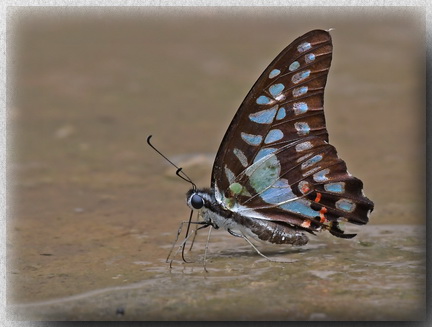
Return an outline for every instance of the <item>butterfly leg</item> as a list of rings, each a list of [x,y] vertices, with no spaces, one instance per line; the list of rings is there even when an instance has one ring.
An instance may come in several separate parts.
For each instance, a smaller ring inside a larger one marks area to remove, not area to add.
[[[195,240],[197,234],[196,232],[196,228],[197,230],[199,226],[197,225],[196,224],[195,231],[193,238],[191,242],[191,244],[189,248],[189,252],[192,251],[192,250]],[[197,218],[198,220],[196,221],[199,221],[199,217],[200,217],[198,213]]]
[[[180,223],[175,240],[174,241],[167,257],[166,262],[168,263],[172,252],[177,242],[183,228],[184,224],[190,224],[203,225],[207,225],[207,223],[203,221],[192,222],[188,221],[184,221]],[[189,235],[196,234],[196,233],[197,228],[192,234]],[[186,242],[182,242],[182,247],[185,243]],[[189,237],[185,238],[188,239],[189,239]]]
[[[276,260],[268,257],[258,250],[258,249],[245,235],[233,232],[232,230],[228,229],[228,232],[233,236],[242,238],[247,241],[256,252],[260,255],[266,259],[271,262],[287,263],[291,263],[290,261]]]
[[[243,238],[245,237],[241,234],[236,233],[229,229],[226,230],[232,235],[236,237]]]
[[[210,225],[209,231],[206,244],[205,248],[204,257],[203,267],[206,273],[207,272],[208,272],[206,268],[207,256],[209,242],[212,229],[212,227],[214,226]]]
[[[172,268],[172,263],[177,255],[184,247],[184,246],[189,239],[189,238],[193,236],[193,234],[197,233],[197,231],[201,229],[206,228],[209,226],[211,226],[211,224],[204,222],[182,222],[180,228],[179,227],[180,232],[177,234],[180,234],[181,230],[183,224],[188,223],[190,224],[191,223],[203,225],[198,228],[192,231],[192,233],[187,236],[181,243],[176,251],[173,255],[171,260],[169,261],[170,263],[170,268]],[[176,240],[167,258],[166,262],[168,262],[169,259],[171,255],[173,249],[177,241],[178,237],[178,235],[176,239]]]
[[[231,235],[242,238],[247,241],[258,254],[270,261],[275,261],[262,254],[256,247],[247,237],[242,234],[239,234],[232,231],[228,229],[228,231]]]

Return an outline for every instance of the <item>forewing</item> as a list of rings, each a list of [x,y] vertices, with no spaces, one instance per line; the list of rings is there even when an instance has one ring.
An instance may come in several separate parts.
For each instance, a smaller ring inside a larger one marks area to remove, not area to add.
[[[267,142],[281,135],[276,132],[269,133],[276,124],[283,135],[282,142],[291,142],[303,136],[298,133],[300,129],[306,135],[317,135],[327,140],[323,110],[323,94],[332,55],[332,46],[330,34],[326,31],[320,30],[314,30],[298,38],[282,51],[265,70],[251,89],[238,110],[229,127],[222,141],[214,163],[212,175],[212,188],[216,182],[219,189],[226,190],[230,184],[225,169],[226,164],[234,175],[238,175],[248,166],[259,151]]]

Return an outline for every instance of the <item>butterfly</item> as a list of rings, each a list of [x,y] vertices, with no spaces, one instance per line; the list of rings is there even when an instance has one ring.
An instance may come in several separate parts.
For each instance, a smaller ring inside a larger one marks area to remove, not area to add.
[[[330,144],[324,116],[324,91],[332,58],[332,40],[328,30],[312,30],[293,41],[272,61],[255,83],[240,106],[223,138],[213,165],[210,188],[197,188],[187,175],[180,176],[181,170],[178,166],[177,175],[189,181],[194,187],[187,192],[187,204],[193,210],[198,210],[202,218],[199,229],[209,227],[226,229],[230,234],[245,239],[262,255],[251,242],[249,238],[275,244],[305,245],[308,241],[308,235],[324,230],[339,238],[352,238],[357,234],[345,234],[340,223],[347,222],[360,225],[367,223],[375,204],[364,195],[362,181],[348,173],[345,162],[338,157],[335,147]],[[191,221],[189,220],[187,235]]]

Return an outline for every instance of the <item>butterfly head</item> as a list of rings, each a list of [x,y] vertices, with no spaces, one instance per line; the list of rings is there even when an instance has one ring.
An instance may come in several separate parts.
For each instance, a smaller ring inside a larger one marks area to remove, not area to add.
[[[208,189],[195,189],[193,188],[187,192],[187,203],[190,208],[194,210],[200,210],[206,207],[209,207],[210,205],[213,201],[212,200],[211,191]]]
[[[201,209],[204,205],[204,200],[201,196],[197,194],[193,194],[190,198],[188,202],[189,202],[189,206],[193,208],[194,209]]]

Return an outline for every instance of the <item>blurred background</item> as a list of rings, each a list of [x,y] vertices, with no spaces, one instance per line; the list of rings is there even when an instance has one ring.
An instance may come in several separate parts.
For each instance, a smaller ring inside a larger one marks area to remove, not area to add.
[[[8,302],[12,304],[46,300],[142,280],[147,266],[158,265],[165,270],[164,260],[179,223],[189,217],[184,195],[190,186],[175,176],[175,171],[146,145],[146,137],[152,133],[154,144],[183,168],[199,187],[210,186],[210,175],[213,159],[224,133],[241,102],[260,74],[279,52],[294,39],[310,30],[332,28],[334,54],[325,94],[325,110],[330,141],[347,164],[350,172],[363,181],[365,194],[376,203],[370,224],[421,225],[425,224],[425,35],[423,13],[411,8],[226,7],[192,8],[135,7],[131,8],[32,8],[10,9],[8,20],[7,50],[8,72],[8,220],[7,224],[8,278]]]

